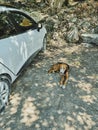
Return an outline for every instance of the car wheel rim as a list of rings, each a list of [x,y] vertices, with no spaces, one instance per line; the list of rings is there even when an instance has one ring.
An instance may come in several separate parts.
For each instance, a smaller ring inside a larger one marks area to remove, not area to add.
[[[9,87],[7,83],[3,81],[1,81],[0,84],[0,103],[1,107],[6,105],[8,101],[9,93]]]

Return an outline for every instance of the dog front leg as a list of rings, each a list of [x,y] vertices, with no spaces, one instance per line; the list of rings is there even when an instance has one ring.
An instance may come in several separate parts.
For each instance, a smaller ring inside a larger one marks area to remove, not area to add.
[[[51,69],[49,71],[48,69],[48,74],[53,73],[55,72],[53,71],[55,70]]]
[[[68,80],[68,71],[64,74],[66,75],[62,75],[60,82],[60,87],[65,88],[66,84]]]
[[[69,77],[68,72],[68,70],[65,74],[64,86],[65,84],[66,86],[66,84],[68,80],[68,75]]]
[[[62,87],[64,83],[65,77],[63,74],[61,77],[60,83],[60,87]]]

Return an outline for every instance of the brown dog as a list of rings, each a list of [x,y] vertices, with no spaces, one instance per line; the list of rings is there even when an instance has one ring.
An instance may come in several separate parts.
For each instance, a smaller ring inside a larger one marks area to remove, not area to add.
[[[52,66],[48,71],[48,73],[59,72],[61,76],[60,85],[61,87],[65,88],[65,86],[68,80],[68,77],[69,65],[65,63],[59,62],[53,65]]]

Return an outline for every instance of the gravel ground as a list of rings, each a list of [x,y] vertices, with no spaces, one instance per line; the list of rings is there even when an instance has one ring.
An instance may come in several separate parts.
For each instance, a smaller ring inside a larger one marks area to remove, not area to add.
[[[98,130],[98,47],[84,47],[81,43],[81,45],[72,44],[67,47],[64,43],[60,44],[51,44],[51,46],[48,46],[45,54],[39,53],[34,60],[22,74],[15,82],[12,87],[12,90],[9,104],[6,108],[4,112],[0,116],[0,130]],[[59,83],[60,77],[58,73],[48,75],[47,72],[51,65],[59,61],[67,62],[70,66],[69,79],[65,89],[60,88]]]

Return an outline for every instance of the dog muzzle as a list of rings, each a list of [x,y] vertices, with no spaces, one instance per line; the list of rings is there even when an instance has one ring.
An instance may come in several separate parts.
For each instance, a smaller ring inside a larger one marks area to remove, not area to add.
[[[66,69],[61,68],[60,70],[60,74],[64,74],[65,70]]]

